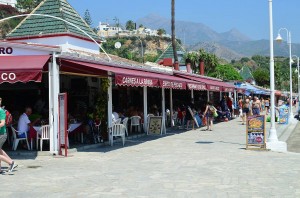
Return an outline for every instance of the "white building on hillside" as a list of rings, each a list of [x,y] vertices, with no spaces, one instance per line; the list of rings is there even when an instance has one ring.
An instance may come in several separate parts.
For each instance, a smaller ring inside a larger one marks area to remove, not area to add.
[[[101,37],[113,37],[115,36],[119,33],[123,31],[124,30],[120,27],[114,26],[112,26],[107,23],[105,23],[99,22],[99,28],[98,35]]]
[[[17,0],[0,0],[0,4],[7,5],[11,5],[9,6],[15,7],[17,3]]]

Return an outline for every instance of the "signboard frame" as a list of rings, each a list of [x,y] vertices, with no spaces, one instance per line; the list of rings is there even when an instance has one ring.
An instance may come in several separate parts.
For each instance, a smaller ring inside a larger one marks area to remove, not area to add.
[[[149,119],[148,127],[147,132],[148,135],[162,135],[163,131],[163,126],[164,128],[163,121],[163,117],[161,116],[150,116]]]
[[[62,147],[64,148],[65,152],[65,157],[67,157],[68,143],[68,139],[67,124],[67,120],[68,116],[67,111],[67,93],[60,93],[58,96],[59,111],[58,112],[58,118],[59,123],[58,128],[59,129],[58,134],[59,151],[59,155],[62,155]]]
[[[266,119],[265,115],[256,115],[254,116],[249,116],[247,117],[246,130],[246,149],[249,150],[266,150]],[[259,140],[261,141],[256,141]]]

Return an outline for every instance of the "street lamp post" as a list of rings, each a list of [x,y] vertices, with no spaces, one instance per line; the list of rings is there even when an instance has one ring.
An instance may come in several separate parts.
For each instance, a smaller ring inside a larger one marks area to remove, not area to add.
[[[136,36],[140,42],[141,46],[141,51],[142,61],[144,64],[144,54],[143,43],[141,39],[137,36]]]
[[[289,122],[292,122],[294,119],[294,117],[292,109],[292,92],[293,94],[292,87],[292,64],[293,60],[292,62],[291,45],[291,32],[289,31],[285,28],[280,28],[278,32],[278,35],[276,39],[277,42],[281,42],[283,40],[280,34],[281,29],[282,30],[285,30],[287,33],[287,43],[289,47],[289,61],[290,77],[290,89],[289,106]]]
[[[299,57],[294,55],[293,58],[295,56],[297,59],[297,69],[296,69],[298,81],[298,111],[300,111],[300,73],[299,69],[300,71],[299,64]]]
[[[286,152],[287,150],[287,146],[285,142],[278,141],[277,133],[275,125],[275,88],[274,69],[274,58],[273,39],[273,23],[272,4],[272,0],[268,0],[269,2],[269,12],[270,42],[270,99],[271,107],[270,105],[271,115],[271,125],[268,138],[266,144],[267,149],[274,150],[272,151],[277,151]]]

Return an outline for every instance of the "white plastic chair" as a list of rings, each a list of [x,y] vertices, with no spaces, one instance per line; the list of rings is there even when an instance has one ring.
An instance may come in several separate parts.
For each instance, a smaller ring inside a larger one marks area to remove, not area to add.
[[[11,126],[13,138],[13,142],[12,149],[13,150],[15,151],[17,148],[19,141],[21,141],[25,140],[27,145],[28,150],[30,150],[30,148],[27,137],[27,132],[24,133],[25,132],[20,132],[16,130],[13,126]],[[25,134],[25,137],[23,138],[19,138],[17,134],[19,133],[23,133]]]
[[[112,128],[111,137],[111,146],[113,146],[113,141],[114,137],[121,137],[122,139],[123,145],[124,147],[125,141],[125,135],[126,127],[122,124],[114,124]]]
[[[133,116],[130,118],[131,122],[130,130],[132,133],[132,127],[135,126],[133,127],[137,126],[138,128],[138,132],[140,132],[140,127],[141,129],[140,124],[141,117],[139,116]]]
[[[40,149],[42,152],[43,144],[43,140],[50,140],[50,126],[48,125],[43,125],[40,130],[41,130],[41,134],[40,136],[37,132],[37,135],[36,148],[38,148],[38,140],[40,140]]]
[[[125,126],[126,130],[126,132],[125,130],[127,137],[128,135],[128,122],[129,118],[127,117],[123,119],[122,124]]]

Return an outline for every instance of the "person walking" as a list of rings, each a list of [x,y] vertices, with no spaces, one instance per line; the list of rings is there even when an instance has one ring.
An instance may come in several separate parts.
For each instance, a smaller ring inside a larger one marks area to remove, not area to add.
[[[264,101],[265,111],[266,111],[266,115],[268,115],[269,111],[270,103],[270,99],[268,98]]]
[[[250,115],[250,102],[249,98],[246,98],[243,103],[243,110],[242,123],[244,126],[246,118]]]
[[[212,131],[213,125],[214,116],[213,114],[215,110],[216,112],[216,108],[212,105],[213,104],[209,101],[208,100],[204,114],[206,117],[207,121],[206,126],[207,124],[207,128],[206,130]]]
[[[259,99],[258,100],[258,96],[257,98],[255,95],[254,100],[252,104],[252,109],[253,115],[260,115],[261,105],[261,103]]]
[[[9,164],[8,172],[12,172],[17,166],[15,163],[7,154],[2,148],[2,147],[6,141],[7,137],[6,130],[5,121],[6,115],[5,111],[1,108],[0,109],[0,174],[5,174],[5,170],[4,172],[1,167],[1,162],[3,161]]]

